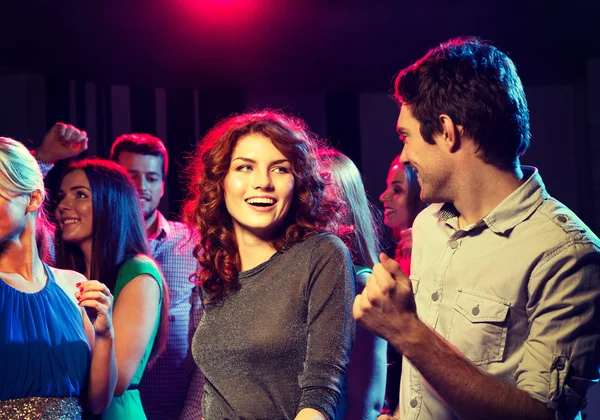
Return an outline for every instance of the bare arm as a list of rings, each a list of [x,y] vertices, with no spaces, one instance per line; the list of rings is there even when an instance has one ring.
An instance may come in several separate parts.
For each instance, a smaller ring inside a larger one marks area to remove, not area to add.
[[[122,289],[114,306],[113,320],[115,335],[115,350],[118,369],[118,380],[115,392],[115,396],[121,396],[127,389],[131,383],[146,350],[155,327],[159,311],[160,289],[156,279],[149,274],[142,274],[137,276]]]
[[[87,407],[93,414],[100,414],[110,405],[117,382],[117,367],[113,343],[114,333],[112,322],[112,312],[113,296],[105,285],[97,281],[89,281],[81,274],[71,271],[52,268],[57,283],[80,308],[83,326],[91,346],[92,356],[90,365],[86,399]],[[96,313],[94,324],[90,320],[84,308],[89,308]]]
[[[327,420],[325,416],[318,411],[314,409],[310,408],[305,408],[301,410],[300,410],[295,417],[295,420]]]
[[[387,342],[361,325],[357,325],[355,341],[347,371],[348,391],[348,402],[345,420],[359,420],[376,418],[382,410],[385,393],[387,366]],[[363,290],[368,274],[364,273],[357,276],[357,283],[359,287],[359,292]]]
[[[377,417],[377,420],[400,420],[399,407],[400,406],[398,406],[392,415],[393,416],[391,416],[387,414],[379,415],[381,416]]]
[[[86,311],[82,311],[84,326],[92,348],[92,357],[88,382],[87,405],[89,410],[95,414],[100,414],[110,405],[117,381],[117,367],[114,348],[114,332],[111,321],[106,327],[102,326],[103,317],[110,316],[112,301],[112,296],[106,287],[103,285],[105,295],[111,297],[108,305],[97,300],[98,290],[92,282],[83,282],[84,293],[79,293],[77,297],[82,307],[88,307],[96,309],[98,315],[92,325]],[[102,283],[94,282],[100,285]]]

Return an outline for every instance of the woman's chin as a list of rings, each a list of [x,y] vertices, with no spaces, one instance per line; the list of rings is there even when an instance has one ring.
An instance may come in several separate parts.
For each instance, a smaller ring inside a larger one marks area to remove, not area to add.
[[[384,219],[384,225],[388,228],[392,230],[397,230],[401,229],[401,224],[397,223],[395,220],[391,219],[388,219],[387,217],[385,218]]]

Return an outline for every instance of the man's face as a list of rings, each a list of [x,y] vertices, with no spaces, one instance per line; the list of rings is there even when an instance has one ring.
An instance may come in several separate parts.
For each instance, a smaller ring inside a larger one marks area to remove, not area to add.
[[[430,144],[424,140],[420,132],[420,123],[412,114],[411,109],[406,105],[402,105],[397,124],[397,130],[404,145],[400,158],[403,164],[411,164],[418,176],[418,182],[421,187],[421,200],[429,203],[453,202],[450,186],[451,176],[450,163],[444,149],[444,143],[441,135],[434,135],[435,144]]]
[[[125,151],[120,153],[116,162],[126,169],[132,178],[136,187],[144,216],[146,219],[153,215],[157,208],[164,193],[163,162],[161,157],[130,152]]]

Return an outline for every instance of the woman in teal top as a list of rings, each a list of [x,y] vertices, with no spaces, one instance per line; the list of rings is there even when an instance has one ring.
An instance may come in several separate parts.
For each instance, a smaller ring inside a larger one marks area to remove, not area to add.
[[[97,159],[87,159],[69,164],[63,175],[60,185],[55,215],[59,229],[57,233],[57,262],[60,267],[74,269],[89,278],[99,278],[109,287],[115,298],[113,314],[118,380],[112,403],[102,415],[102,419],[146,419],[137,388],[146,366],[154,360],[164,348],[168,324],[168,290],[158,267],[150,255],[137,194],[133,183],[125,170],[113,162]]]
[[[79,273],[51,268],[41,261],[36,243],[36,234],[46,234],[42,204],[45,192],[42,175],[36,162],[24,146],[13,140],[0,137],[0,356],[0,418],[14,419],[53,418],[76,419],[81,417],[81,405],[93,412],[100,413],[110,404],[117,380],[117,373],[111,319],[112,296],[107,287],[98,281],[88,281]],[[93,325],[85,309],[94,317]]]
[[[334,149],[321,149],[319,159],[330,175],[331,188],[325,191],[329,194],[342,194],[339,198],[347,204],[347,210],[343,216],[338,235],[350,250],[355,269],[357,292],[362,292],[373,266],[377,262],[380,249],[377,237],[379,225],[367,197],[360,173],[351,159]],[[336,420],[364,420],[377,418],[383,406],[386,382],[387,356],[387,343],[357,323],[355,341],[347,371],[347,375],[342,394],[342,399],[336,415]]]

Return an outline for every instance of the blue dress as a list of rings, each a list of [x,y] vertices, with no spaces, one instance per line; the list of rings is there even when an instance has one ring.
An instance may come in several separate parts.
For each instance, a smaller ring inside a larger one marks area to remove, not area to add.
[[[48,266],[44,265],[48,279],[45,288],[35,293],[26,293],[15,289],[0,279],[0,400],[34,397],[78,397],[87,384],[88,371],[91,359],[90,346],[84,329],[80,310],[56,282],[52,273]]]

